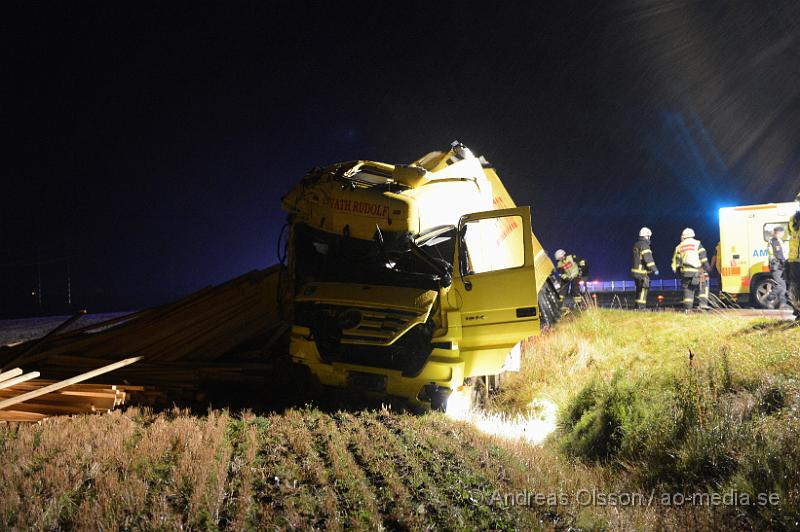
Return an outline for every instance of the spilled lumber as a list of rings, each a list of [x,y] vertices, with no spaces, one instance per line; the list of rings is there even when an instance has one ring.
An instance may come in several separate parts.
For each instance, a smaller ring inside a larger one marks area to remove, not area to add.
[[[40,372],[34,371],[32,372],[26,373],[6,380],[0,381],[0,390],[12,387],[16,385],[36,378],[40,376]]]
[[[28,381],[40,388],[66,381],[76,374],[119,363],[122,355],[139,360],[136,364],[116,366],[108,381],[128,387],[125,393],[133,392],[148,404],[193,398],[206,387],[222,383],[262,382],[273,366],[275,353],[284,353],[289,324],[283,320],[277,298],[280,276],[278,266],[248,273],[220,285],[207,287],[173,303],[150,308],[77,329],[67,330],[68,322],[39,339],[0,349],[0,383],[25,376],[19,368],[38,372],[49,380],[44,386],[39,374]],[[29,393],[37,390],[24,387],[25,382],[16,380],[10,390]],[[0,394],[0,406],[11,398]],[[0,407],[4,419],[11,409]],[[68,320],[70,325],[81,316],[77,315]],[[8,404],[17,412],[25,409]]]
[[[106,412],[125,402],[126,392],[113,385],[85,385],[79,388],[80,383],[140,361],[142,357],[131,357],[57,382],[36,382],[32,379],[39,376],[38,372],[25,373],[0,382],[0,421],[38,421],[37,416],[90,413],[102,411]],[[23,382],[19,380],[27,377]]]
[[[23,372],[21,368],[16,368],[11,370],[3,372],[0,372],[0,382],[22,375]]]

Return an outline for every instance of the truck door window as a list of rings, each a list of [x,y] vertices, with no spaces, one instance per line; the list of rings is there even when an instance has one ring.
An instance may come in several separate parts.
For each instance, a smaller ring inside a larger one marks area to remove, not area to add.
[[[465,248],[462,258],[465,273],[469,275],[520,267],[524,265],[524,245],[522,229],[523,223],[520,216],[503,216],[505,217],[487,218],[467,222],[463,227],[463,241]]]
[[[788,235],[788,231],[786,231],[786,226],[787,222],[774,222],[764,224],[763,229],[763,237],[766,242],[770,241],[773,235],[773,231],[775,227],[780,227],[784,228],[783,241],[787,243],[789,239]]]

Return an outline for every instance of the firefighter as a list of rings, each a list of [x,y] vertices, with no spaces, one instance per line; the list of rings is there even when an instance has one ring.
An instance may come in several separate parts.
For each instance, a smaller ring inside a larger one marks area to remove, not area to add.
[[[652,235],[652,231],[646,227],[642,227],[639,233],[639,238],[636,242],[633,247],[631,272],[636,284],[636,303],[637,309],[642,310],[646,309],[647,297],[650,285],[650,281],[649,274],[660,275],[658,269],[654,261],[650,245]]]
[[[584,297],[584,302],[587,302],[591,300],[590,287],[591,283],[589,279],[589,273],[588,264],[586,260],[582,258],[577,258],[580,271],[579,288]]]
[[[776,307],[781,308],[786,308],[786,282],[784,278],[784,272],[786,263],[782,244],[784,229],[782,226],[775,226],[768,246],[769,262],[769,266],[772,277],[776,284],[767,297],[769,302],[777,301]]]
[[[800,193],[798,193],[795,199],[797,203],[797,209],[794,215],[790,219],[788,223],[789,243],[789,251],[786,260],[786,268],[785,272],[787,275],[789,298],[789,303],[794,309],[795,318],[800,318]]]
[[[560,293],[560,299],[563,307],[567,296],[571,297],[571,306],[576,307],[581,307],[583,301],[580,289],[580,283],[583,272],[587,266],[585,260],[572,254],[567,254],[564,249],[560,249],[555,252],[555,258],[557,262],[557,269],[562,283],[562,287]]]
[[[708,279],[707,272],[709,264],[706,252],[700,241],[696,240],[694,229],[687,228],[682,231],[680,244],[676,246],[672,261],[672,271],[681,275],[683,290],[683,305],[687,312],[693,308],[695,296],[697,294],[700,309],[708,309]],[[705,283],[702,282],[705,276]]]

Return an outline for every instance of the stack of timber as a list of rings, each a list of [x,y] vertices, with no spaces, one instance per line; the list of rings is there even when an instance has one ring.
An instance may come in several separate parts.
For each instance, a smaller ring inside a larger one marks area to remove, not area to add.
[[[38,378],[40,374],[36,371],[25,373],[20,367],[0,373],[0,421],[17,421],[21,422],[40,421],[50,415],[108,412],[117,406],[124,405],[129,391],[141,390],[141,387],[98,384],[82,384],[83,382],[139,361],[141,357],[131,357],[61,381],[53,381]]]
[[[67,379],[79,373],[86,372],[132,357],[139,357],[137,363],[118,368],[103,379],[115,382],[118,390],[133,391],[143,403],[190,397],[206,383],[262,381],[271,367],[271,358],[283,349],[282,342],[289,327],[280,317],[280,308],[277,297],[280,279],[279,267],[275,266],[264,270],[254,271],[220,285],[206,288],[174,303],[142,311],[64,333],[66,323],[43,338],[10,347],[0,348],[0,371],[7,371],[20,367],[39,372],[51,380]],[[69,322],[77,320],[81,315],[75,315]]]

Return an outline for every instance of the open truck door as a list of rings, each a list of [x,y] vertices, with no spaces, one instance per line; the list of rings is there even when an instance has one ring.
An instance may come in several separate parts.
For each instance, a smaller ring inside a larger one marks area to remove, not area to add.
[[[465,362],[465,376],[490,375],[500,373],[508,355],[521,340],[539,334],[539,324],[535,269],[529,206],[467,214],[459,220],[455,262],[455,291],[447,299],[457,307],[461,330],[460,352]]]

